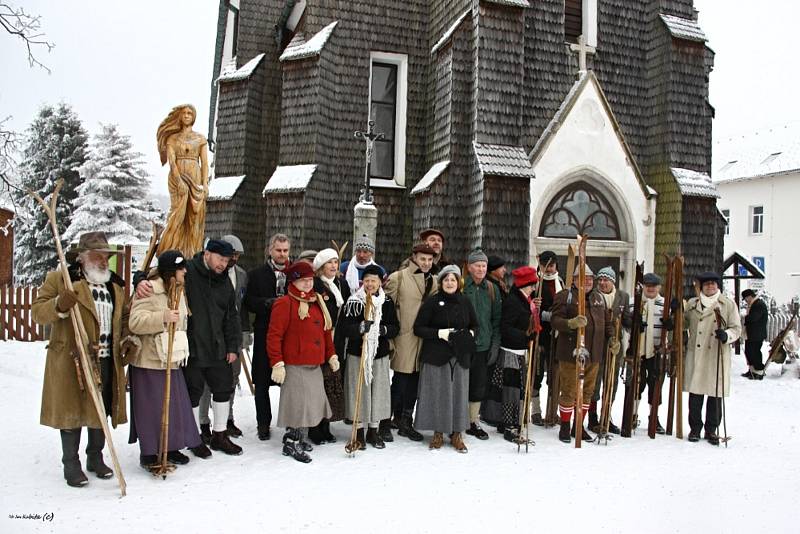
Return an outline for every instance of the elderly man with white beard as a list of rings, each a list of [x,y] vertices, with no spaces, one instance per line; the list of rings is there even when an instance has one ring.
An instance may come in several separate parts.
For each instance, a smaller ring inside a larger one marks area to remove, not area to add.
[[[81,235],[78,246],[66,253],[74,292],[65,287],[61,271],[53,271],[48,274],[32,306],[33,319],[38,323],[51,326],[43,387],[40,423],[60,430],[62,445],[64,476],[69,486],[78,487],[86,485],[88,480],[82,469],[78,453],[82,427],[87,427],[86,469],[102,479],[112,478],[113,472],[104,462],[102,455],[105,439],[97,413],[88,394],[81,391],[73,355],[77,350],[69,311],[74,308],[82,317],[92,351],[89,356],[101,379],[101,393],[106,415],[111,416],[112,426],[127,422],[123,361],[125,350],[133,348],[132,339],[127,337],[128,307],[122,279],[108,269],[108,258],[114,250],[110,248],[104,232],[88,232]]]

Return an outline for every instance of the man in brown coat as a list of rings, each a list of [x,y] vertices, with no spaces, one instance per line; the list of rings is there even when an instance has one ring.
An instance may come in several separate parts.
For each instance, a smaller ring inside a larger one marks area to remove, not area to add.
[[[593,289],[594,274],[587,265],[584,288],[579,292],[576,286],[579,272],[575,271],[573,286],[558,293],[553,301],[551,320],[552,327],[559,333],[556,342],[556,358],[559,362],[559,386],[560,390],[559,409],[561,422],[559,438],[564,443],[570,443],[570,423],[576,402],[576,357],[577,329],[585,327],[584,345],[589,354],[585,366],[582,405],[584,419],[589,409],[598,370],[605,354],[607,342],[611,334],[610,310],[607,310],[604,298]],[[586,298],[586,315],[578,315],[578,298]],[[583,439],[589,442],[593,439],[584,428]],[[575,425],[584,423],[575,421],[571,431],[574,437]],[[620,347],[611,347],[615,353]]]
[[[51,326],[42,394],[40,424],[61,430],[64,476],[69,486],[80,487],[89,482],[82,470],[78,454],[82,427],[87,427],[86,468],[101,478],[111,478],[113,471],[104,464],[102,454],[105,438],[97,412],[87,391],[81,391],[73,355],[77,353],[69,310],[73,308],[81,315],[87,332],[89,344],[94,350],[89,355],[101,379],[101,393],[106,415],[110,415],[113,426],[127,422],[124,372],[123,367],[122,341],[126,338],[128,306],[122,279],[108,269],[108,259],[111,252],[104,232],[88,232],[81,235],[78,247],[68,252],[69,271],[75,291],[66,290],[61,271],[53,271],[48,274],[32,306],[33,319],[38,323]]]

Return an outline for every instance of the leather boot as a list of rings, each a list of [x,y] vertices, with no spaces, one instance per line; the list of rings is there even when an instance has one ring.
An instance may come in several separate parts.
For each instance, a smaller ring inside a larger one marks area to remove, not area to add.
[[[366,436],[366,442],[373,446],[374,448],[379,449],[385,449],[385,444],[380,435],[377,428],[370,427],[367,431]]]
[[[598,416],[595,411],[590,411],[588,415],[589,421],[589,429],[595,432],[599,432],[600,428]]]
[[[393,442],[394,440],[393,435],[391,431],[391,423],[390,419],[385,419],[379,422],[378,433],[380,437],[383,442]]]
[[[325,439],[328,443],[333,443],[337,442],[336,437],[331,433],[330,428],[330,421],[327,419],[323,419],[321,423],[322,428]]]
[[[451,445],[455,448],[457,452],[462,453],[467,453],[468,450],[463,440],[462,434],[459,432],[454,432],[450,437],[450,441]]]
[[[95,473],[98,478],[107,479],[113,477],[113,472],[108,466],[104,464],[102,453],[105,443],[105,436],[102,429],[87,428],[88,438],[88,443],[86,449],[87,460],[86,463],[87,470]]]
[[[62,449],[62,458],[64,477],[68,485],[74,487],[81,487],[88,484],[88,479],[82,470],[78,454],[79,449],[81,428],[60,430]]]
[[[443,433],[439,432],[435,432],[429,446],[429,449],[434,450],[442,448],[443,442]]]
[[[211,438],[211,428],[209,422],[204,424],[200,424],[200,435],[202,440],[204,444],[209,445]]]
[[[225,431],[213,431],[211,440],[209,445],[211,449],[223,452],[229,455],[242,455],[242,448],[230,441],[229,437]]]
[[[241,437],[243,434],[241,430],[236,426],[233,420],[228,419],[226,427],[226,431],[229,437],[236,438]]]
[[[398,435],[406,437],[413,441],[423,441],[423,436],[413,428],[413,424],[411,415],[405,414],[401,419],[399,424]]]
[[[571,443],[570,428],[570,421],[560,421],[559,438],[560,441],[566,443]]]
[[[594,439],[589,433],[588,429],[585,427],[582,431],[582,441],[592,442]],[[571,431],[571,437],[575,437],[576,430],[575,425],[573,425]]]

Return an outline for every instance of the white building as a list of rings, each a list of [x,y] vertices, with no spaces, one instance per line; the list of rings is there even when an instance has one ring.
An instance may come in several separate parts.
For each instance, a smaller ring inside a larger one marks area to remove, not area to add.
[[[713,179],[721,196],[718,206],[728,222],[725,239],[725,257],[737,250],[747,256],[765,272],[766,278],[763,283],[759,281],[743,281],[742,288],[750,287],[768,290],[780,305],[800,294],[800,241],[797,236],[800,229],[800,123],[793,123],[746,136],[716,141],[714,148]]]

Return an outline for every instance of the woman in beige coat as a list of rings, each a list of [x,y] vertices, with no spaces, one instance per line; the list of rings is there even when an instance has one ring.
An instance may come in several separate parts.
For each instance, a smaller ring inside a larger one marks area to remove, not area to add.
[[[178,310],[169,309],[169,289],[173,283],[183,283],[186,270],[186,261],[178,250],[168,250],[159,255],[157,274],[150,279],[154,293],[146,298],[133,300],[129,320],[131,332],[140,336],[141,348],[137,356],[130,361],[129,381],[131,390],[131,421],[130,444],[139,441],[140,449],[140,464],[146,468],[157,463],[160,443],[162,413],[168,344],[168,328],[171,323],[176,324],[172,355],[169,407],[168,450],[167,460],[175,464],[186,464],[190,459],[178,450],[189,446],[197,457],[207,458],[211,453],[201,440],[189,398],[186,384],[180,366],[184,365],[189,353],[186,331],[188,312],[185,295],[181,294]]]
[[[715,273],[707,272],[697,276],[701,289],[700,295],[688,301],[685,313],[685,320],[690,335],[686,353],[684,381],[684,390],[689,392],[689,420],[690,428],[689,441],[696,442],[700,440],[700,430],[705,427],[705,439],[713,445],[719,445],[719,437],[717,431],[722,417],[721,398],[729,396],[730,388],[731,354],[730,344],[738,340],[741,335],[741,323],[738,309],[734,301],[720,293],[721,280]],[[704,396],[708,396],[705,422],[701,419]],[[718,326],[715,310],[719,310],[721,322]]]

